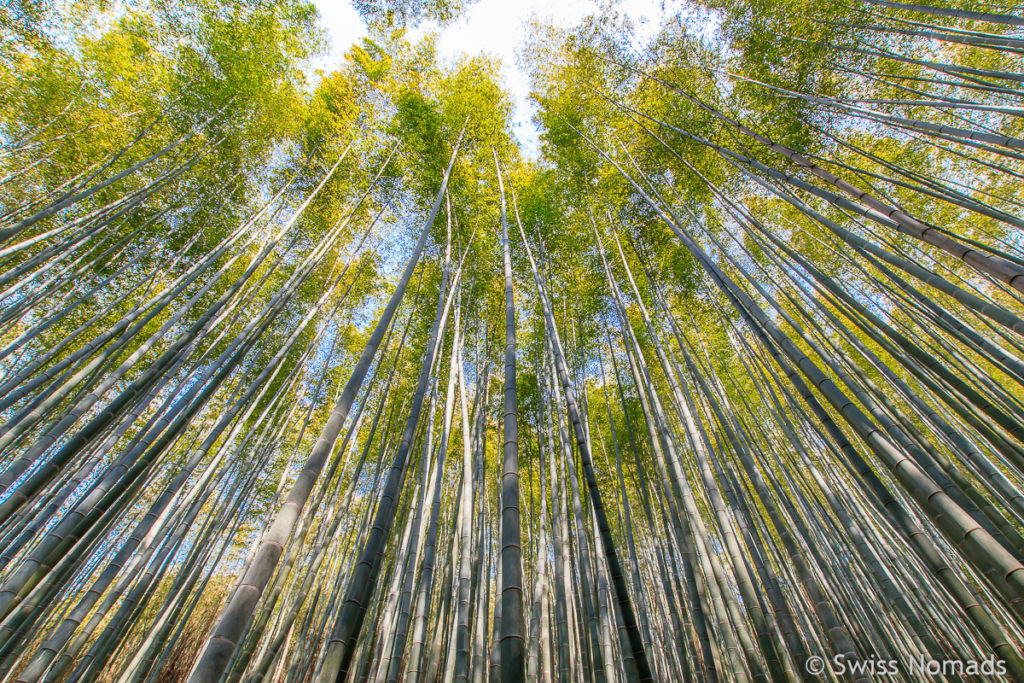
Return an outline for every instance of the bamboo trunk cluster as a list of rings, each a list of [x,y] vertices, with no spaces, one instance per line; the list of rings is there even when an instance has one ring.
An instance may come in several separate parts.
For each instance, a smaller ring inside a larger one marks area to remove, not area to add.
[[[977,54],[1020,60],[1024,40],[1001,28],[1024,23],[1004,13],[863,0],[856,42],[829,46],[892,71],[849,70],[856,83],[882,84],[859,99],[806,92],[731,72],[699,89],[666,55],[636,55],[606,45],[586,63],[616,87],[592,87],[585,102],[544,101],[554,167],[538,171],[480,133],[473,118],[436,140],[445,158],[417,167],[430,191],[393,177],[395,163],[420,163],[387,126],[308,155],[234,206],[246,172],[202,176],[230,145],[224,119],[233,99],[171,138],[154,141],[164,116],[122,115],[132,138],[51,187],[19,185],[77,132],[44,133],[67,114],[3,141],[0,213],[0,676],[9,681],[105,680],[454,682],[801,681],[940,680],[931,665],[951,661],[943,680],[1024,680],[1024,203],[1013,193],[1024,175],[1020,74]],[[725,82],[784,109],[812,104],[835,118],[813,146],[730,103]],[[195,206],[241,209],[227,227],[207,232],[188,221]],[[885,145],[906,144],[929,163],[887,153]],[[946,46],[924,57],[905,48],[926,42]],[[828,16],[838,30],[854,19]]]

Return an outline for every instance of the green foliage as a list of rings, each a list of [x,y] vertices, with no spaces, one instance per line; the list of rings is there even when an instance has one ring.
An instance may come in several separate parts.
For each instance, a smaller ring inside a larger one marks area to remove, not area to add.
[[[415,26],[425,21],[432,21],[444,25],[455,21],[477,0],[354,0],[353,5],[366,23],[388,26],[407,27]]]

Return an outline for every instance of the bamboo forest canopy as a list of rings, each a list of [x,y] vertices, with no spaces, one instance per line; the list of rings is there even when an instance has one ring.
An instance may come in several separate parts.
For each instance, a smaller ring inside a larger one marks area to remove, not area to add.
[[[536,159],[521,150],[500,62],[484,54],[441,60],[434,27],[457,19],[470,3],[358,0],[371,31],[325,71],[310,67],[327,40],[314,7],[303,0],[14,1],[0,5],[0,671],[3,681],[653,681],[1024,681],[1024,90],[1024,20],[1014,7],[971,0],[697,0],[666,5],[659,30],[641,39],[619,7],[607,6],[570,30],[534,20],[522,52],[541,143]]]

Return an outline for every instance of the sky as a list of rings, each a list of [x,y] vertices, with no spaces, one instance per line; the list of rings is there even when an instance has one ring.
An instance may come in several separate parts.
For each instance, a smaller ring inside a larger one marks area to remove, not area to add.
[[[598,4],[590,0],[480,0],[471,6],[464,16],[439,33],[437,47],[440,59],[454,61],[464,54],[474,55],[485,52],[501,60],[504,72],[505,86],[511,93],[515,107],[513,129],[527,157],[536,158],[539,153],[538,131],[531,121],[533,107],[528,100],[529,82],[527,73],[517,65],[517,52],[526,37],[525,22],[534,17],[563,28],[575,27],[586,15],[599,11]],[[319,9],[329,42],[328,51],[314,64],[314,68],[329,71],[340,64],[349,46],[366,34],[366,27],[348,0],[311,0]],[[651,36],[661,22],[661,0],[626,0],[616,8],[632,20],[640,37]]]

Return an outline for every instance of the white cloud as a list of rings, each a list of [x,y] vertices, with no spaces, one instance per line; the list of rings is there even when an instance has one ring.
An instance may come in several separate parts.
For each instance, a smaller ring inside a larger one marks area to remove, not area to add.
[[[330,72],[341,64],[344,55],[351,45],[368,34],[366,25],[348,0],[311,0],[320,12],[321,24],[327,33],[328,49],[312,65],[312,71],[319,70]]]

